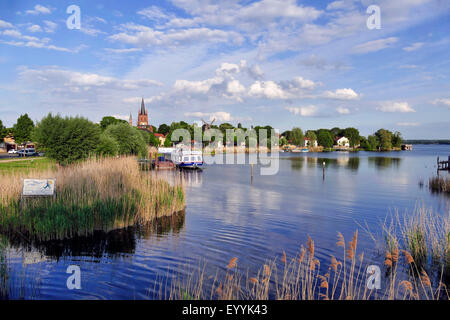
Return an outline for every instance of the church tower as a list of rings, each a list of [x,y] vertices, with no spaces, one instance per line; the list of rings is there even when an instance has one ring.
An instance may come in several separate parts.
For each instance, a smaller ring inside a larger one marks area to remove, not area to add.
[[[130,126],[133,126],[133,121],[131,111],[130,113],[129,122]]]
[[[138,114],[138,120],[137,127],[141,129],[144,129],[152,131],[152,127],[150,125],[149,127],[148,115],[148,111],[145,107],[144,100],[142,97],[141,106],[141,107]]]

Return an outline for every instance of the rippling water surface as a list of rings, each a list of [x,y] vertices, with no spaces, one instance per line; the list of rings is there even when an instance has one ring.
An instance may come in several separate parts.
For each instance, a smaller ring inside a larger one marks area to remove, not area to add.
[[[187,203],[185,212],[149,225],[112,232],[108,234],[98,233],[91,237],[59,242],[30,245],[18,239],[11,240],[7,256],[12,298],[65,299],[145,299],[158,296],[157,292],[162,278],[169,274],[186,274],[187,266],[204,265],[208,277],[224,269],[231,257],[237,257],[239,269],[251,274],[257,272],[264,262],[279,256],[284,249],[288,256],[293,256],[309,236],[315,240],[317,256],[323,262],[329,261],[331,254],[340,256],[341,252],[336,245],[336,233],[341,231],[348,240],[356,229],[360,229],[358,247],[365,251],[367,258],[377,263],[380,258],[371,239],[360,227],[368,225],[373,232],[379,232],[383,221],[390,211],[411,212],[415,206],[425,206],[439,212],[448,212],[450,201],[448,196],[431,194],[427,187],[428,178],[436,174],[436,157],[446,158],[450,153],[450,146],[416,146],[412,152],[369,153],[309,153],[305,154],[281,153],[278,175],[260,176],[256,165],[252,182],[250,165],[210,165],[202,172],[158,172],[159,176],[174,183],[185,182]],[[68,290],[66,286],[68,265],[80,265],[82,274],[82,290]],[[323,161],[326,165],[325,177],[322,170]]]

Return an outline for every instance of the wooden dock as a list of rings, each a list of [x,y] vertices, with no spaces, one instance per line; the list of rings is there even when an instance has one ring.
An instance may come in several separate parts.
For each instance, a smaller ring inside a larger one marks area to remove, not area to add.
[[[437,159],[437,165],[438,171],[441,170],[449,170],[450,172],[450,156],[448,156],[448,160],[446,161],[440,161],[439,156]]]

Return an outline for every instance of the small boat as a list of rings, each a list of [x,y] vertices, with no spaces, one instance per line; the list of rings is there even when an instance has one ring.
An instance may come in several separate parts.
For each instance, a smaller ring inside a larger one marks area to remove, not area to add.
[[[301,152],[306,153],[304,152],[309,152],[309,149],[307,148],[303,148],[302,147]]]

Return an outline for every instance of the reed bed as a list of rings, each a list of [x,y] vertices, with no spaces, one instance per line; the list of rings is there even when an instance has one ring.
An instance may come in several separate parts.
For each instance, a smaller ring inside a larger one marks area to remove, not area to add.
[[[432,192],[442,193],[446,193],[450,194],[450,177],[445,177],[447,178],[436,176],[438,177],[433,177],[429,179],[429,187]]]
[[[0,233],[19,233],[45,240],[70,238],[75,235],[88,235],[97,230],[107,231],[145,222],[161,216],[166,216],[183,209],[185,201],[183,188],[179,186],[172,187],[167,182],[153,178],[149,175],[141,172],[135,157],[123,157],[119,158],[111,158],[93,159],[67,167],[59,167],[55,169],[41,170],[33,170],[23,173],[16,172],[0,173]],[[56,198],[44,198],[24,199],[20,201],[22,182],[23,178],[56,178]]]
[[[369,278],[375,274],[376,270],[370,267],[364,258],[364,252],[358,252],[358,230],[348,242],[341,233],[337,233],[336,245],[342,249],[341,258],[331,256],[328,265],[323,265],[316,255],[315,243],[309,236],[306,246],[302,246],[296,256],[288,257],[284,251],[277,257],[267,261],[254,276],[250,276],[242,271],[238,271],[238,257],[232,257],[227,266],[213,277],[205,278],[205,266],[192,269],[188,276],[172,276],[161,283],[156,295],[150,298],[183,300],[188,299],[251,300],[279,299],[284,300],[372,300],[381,299],[392,300],[396,299],[407,300],[431,300],[450,299],[448,288],[450,277],[449,271],[450,261],[450,213],[443,215],[436,214],[430,209],[417,207],[413,213],[401,215],[396,212],[388,223],[384,222],[383,229],[384,242],[380,266],[380,289],[370,289],[367,285]],[[372,235],[377,243],[380,239]]]

